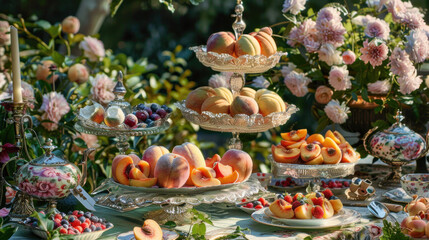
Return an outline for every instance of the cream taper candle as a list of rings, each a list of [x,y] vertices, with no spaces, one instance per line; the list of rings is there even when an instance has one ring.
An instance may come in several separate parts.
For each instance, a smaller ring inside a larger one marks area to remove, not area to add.
[[[13,84],[13,102],[15,103],[19,103],[23,102],[22,98],[21,81],[20,65],[19,50],[19,44],[18,33],[17,29],[13,26],[10,27],[11,41],[11,48],[12,62]]]

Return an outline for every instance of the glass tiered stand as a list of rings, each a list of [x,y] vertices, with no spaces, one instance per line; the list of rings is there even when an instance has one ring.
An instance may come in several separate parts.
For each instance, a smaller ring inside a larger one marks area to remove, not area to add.
[[[186,107],[186,100],[174,104],[181,110],[185,119],[206,129],[211,131],[224,132],[232,132],[232,137],[229,143],[229,149],[242,149],[242,144],[239,138],[239,133],[252,133],[263,132],[275,127],[285,124],[289,120],[290,116],[298,110],[295,105],[286,104],[286,111],[273,113],[266,116],[259,114],[255,114],[250,116],[242,114],[235,115],[234,117],[228,114],[214,114],[210,112],[205,112],[199,113]],[[282,56],[287,54],[283,52],[278,52],[268,57],[261,55],[252,56],[246,55],[236,58],[228,54],[220,54],[212,52],[207,52],[206,46],[199,46],[190,48],[196,55],[198,59],[204,66],[212,68],[214,71],[227,72],[234,72],[230,78],[230,87],[234,97],[238,95],[245,84],[245,73],[262,73],[274,67],[279,61]],[[236,14],[232,15],[236,19],[232,26],[235,34],[237,40],[243,32],[246,26],[242,18],[244,9],[242,1],[238,0],[235,9]]]

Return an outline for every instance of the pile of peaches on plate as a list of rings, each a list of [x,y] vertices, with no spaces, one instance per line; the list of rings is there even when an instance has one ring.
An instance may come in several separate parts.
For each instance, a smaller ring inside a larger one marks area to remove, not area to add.
[[[408,213],[408,217],[404,218],[401,224],[401,228],[403,233],[408,235],[412,237],[413,239],[426,237],[429,238],[429,198],[425,198],[414,195],[413,200],[404,207],[404,211]]]
[[[307,129],[299,129],[301,130],[295,130],[285,133],[280,133],[283,139],[279,145],[271,147],[273,159],[277,162],[281,163],[296,164],[318,165],[325,164],[354,163],[359,160],[360,156],[339,132],[328,130],[324,136],[320,134],[313,134],[307,137]]]
[[[257,91],[251,88],[247,87],[242,88],[238,96],[234,97],[231,91],[227,88],[223,87],[213,88],[206,86],[195,89],[189,93],[185,102],[185,106],[189,109],[193,110],[200,114],[205,111],[214,113],[215,114],[228,114],[233,117],[238,114],[252,115],[260,113],[263,117],[275,112],[282,112],[286,111],[286,105],[282,98],[276,93],[266,89],[261,89]]]
[[[278,195],[277,199],[269,205],[270,214],[277,218],[286,219],[326,219],[331,218],[335,214],[340,212],[343,207],[341,200],[334,195],[329,189],[322,192],[314,192],[304,195],[301,193],[296,193],[293,197],[287,194],[285,195]]]
[[[112,176],[115,181],[121,184],[130,186],[151,188],[156,186],[162,188],[200,187],[208,187],[242,182],[247,180],[251,174],[253,166],[252,160],[249,154],[243,151],[234,149],[228,150],[221,158],[217,153],[211,158],[204,159],[202,152],[196,145],[188,142],[175,146],[171,153],[164,146],[152,146],[145,150],[141,159],[135,154],[116,156],[112,164]]]
[[[207,52],[213,52],[221,54],[228,54],[234,57],[239,57],[245,55],[249,55],[254,56],[259,55],[263,55],[268,57],[276,53],[277,49],[276,43],[272,37],[272,29],[269,27],[263,27],[257,32],[253,32],[249,34],[242,34],[237,40],[232,32],[220,32],[214,33],[208,38],[207,45]]]

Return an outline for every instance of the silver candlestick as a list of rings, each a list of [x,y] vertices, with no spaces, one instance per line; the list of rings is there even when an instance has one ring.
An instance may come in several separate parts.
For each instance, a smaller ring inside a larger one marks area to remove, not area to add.
[[[236,18],[235,22],[233,23],[232,27],[235,33],[235,35],[236,41],[242,35],[246,27],[246,23],[244,22],[243,17],[244,7],[241,0],[237,0],[237,4],[235,8],[235,14],[232,14],[231,16]]]

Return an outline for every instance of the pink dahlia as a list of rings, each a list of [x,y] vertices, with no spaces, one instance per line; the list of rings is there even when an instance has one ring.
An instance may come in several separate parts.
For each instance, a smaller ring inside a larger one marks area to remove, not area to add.
[[[223,72],[221,73],[212,75],[209,79],[209,86],[214,88],[223,87],[230,88],[230,80],[232,73],[230,72]]]
[[[3,209],[0,209],[0,217],[5,217],[9,215],[10,209],[5,208],[1,208]]]
[[[412,8],[416,10],[412,11],[409,11],[405,12],[402,16],[401,22],[411,29],[415,29],[420,28],[426,25],[424,19],[424,15],[416,8]]]
[[[421,29],[414,29],[416,30],[411,30],[409,35],[405,37],[407,38],[406,50],[410,57],[414,62],[421,63],[425,61],[429,56],[429,40],[427,36],[425,31]]]
[[[347,70],[347,66],[337,67],[339,66],[332,66],[328,77],[330,85],[336,90],[339,91],[343,91],[351,88],[351,76],[349,76],[349,71]]]
[[[411,61],[409,56],[407,52],[399,47],[395,47],[390,57],[389,56],[390,62],[391,69],[390,67],[390,69],[393,74],[401,76],[407,75],[415,71],[415,67]]]
[[[333,21],[329,21],[327,22],[322,22],[321,24],[317,24],[316,27],[317,28],[319,41],[322,43],[329,43],[335,46],[336,47],[338,47],[344,44],[344,34],[347,32],[341,22]]]
[[[329,66],[341,64],[342,60],[341,53],[340,51],[336,50],[335,46],[329,43],[326,43],[321,46],[318,52],[319,60],[326,62]]]
[[[368,22],[368,23],[364,32],[369,37],[373,37],[380,38],[386,40],[388,39],[390,31],[389,25],[383,20],[380,19],[376,19],[376,20]]]
[[[294,47],[296,44],[300,44],[305,45],[305,40],[308,39],[307,42],[307,46],[312,49],[316,43],[312,43],[314,42],[318,42],[316,41],[317,37],[317,33],[316,24],[313,20],[309,19],[306,19],[298,26],[293,27],[288,37],[288,41],[287,42],[290,46]]]
[[[390,0],[386,5],[388,12],[391,13],[394,21],[398,22],[402,19],[402,15],[407,11],[407,8],[405,4],[400,0]]]
[[[325,7],[320,10],[317,16],[317,25],[321,25],[324,23],[332,21],[339,23],[340,23],[342,19],[341,18],[340,13],[336,8],[330,7]]]
[[[9,45],[10,45],[11,41],[10,35],[9,30],[10,32],[10,27],[9,22],[5,21],[0,21],[0,46]]]
[[[316,38],[309,37],[305,39],[304,40],[304,44],[303,44],[307,51],[308,52],[312,53],[317,51],[320,47],[320,43],[318,42]]]
[[[415,71],[412,73],[407,75],[401,76],[397,79],[400,87],[400,92],[405,95],[409,94],[419,88],[423,81],[421,78],[421,76],[417,76],[417,71]]]
[[[115,85],[115,84],[112,79],[110,79],[107,75],[103,74],[98,74],[95,78],[91,78],[90,82],[92,86],[91,90],[92,98],[97,102],[103,105],[106,105],[113,100],[114,100],[115,96],[112,91]]]
[[[100,61],[105,55],[105,51],[104,47],[103,42],[95,38],[87,36],[88,37],[84,37],[84,41],[83,41],[79,44],[80,50],[81,48],[84,52],[84,56],[88,58],[91,61]]]
[[[364,48],[360,48],[361,55],[360,59],[364,61],[366,65],[369,62],[374,67],[381,65],[384,60],[387,59],[388,55],[388,48],[384,42],[378,45],[376,40],[372,40],[372,41],[368,43],[368,38],[363,44]]]
[[[305,6],[306,0],[285,0],[283,6],[283,10],[281,11],[285,13],[288,12],[289,12],[293,14],[293,15],[297,15],[300,12],[305,9]]]
[[[345,64],[349,65],[354,63],[356,59],[356,56],[354,52],[350,50],[345,51],[342,55],[342,58]]]
[[[49,181],[40,181],[36,183],[36,190],[35,195],[36,195],[43,198],[55,197],[58,193],[58,189],[55,183],[53,183]]]
[[[368,91],[373,94],[386,94],[390,91],[391,87],[391,84],[389,80],[385,80],[383,81],[377,81],[373,83],[369,83],[367,86],[368,87]]]
[[[307,85],[312,81],[307,77],[306,78],[305,74],[296,72],[297,71],[292,71],[285,77],[284,82],[285,84],[292,93],[294,95],[298,97],[302,97],[306,94],[308,93],[308,89]]]
[[[50,92],[50,93],[43,95],[43,101],[42,105],[39,110],[43,112],[41,117],[41,121],[48,120],[47,122],[43,122],[40,124],[48,130],[48,131],[52,131],[58,129],[58,123],[62,117],[70,111],[70,108],[68,103],[64,97],[61,93],[54,92]]]
[[[340,124],[345,123],[348,118],[349,109],[344,102],[340,104],[338,100],[332,100],[325,106],[324,110],[329,119],[335,123]]]

